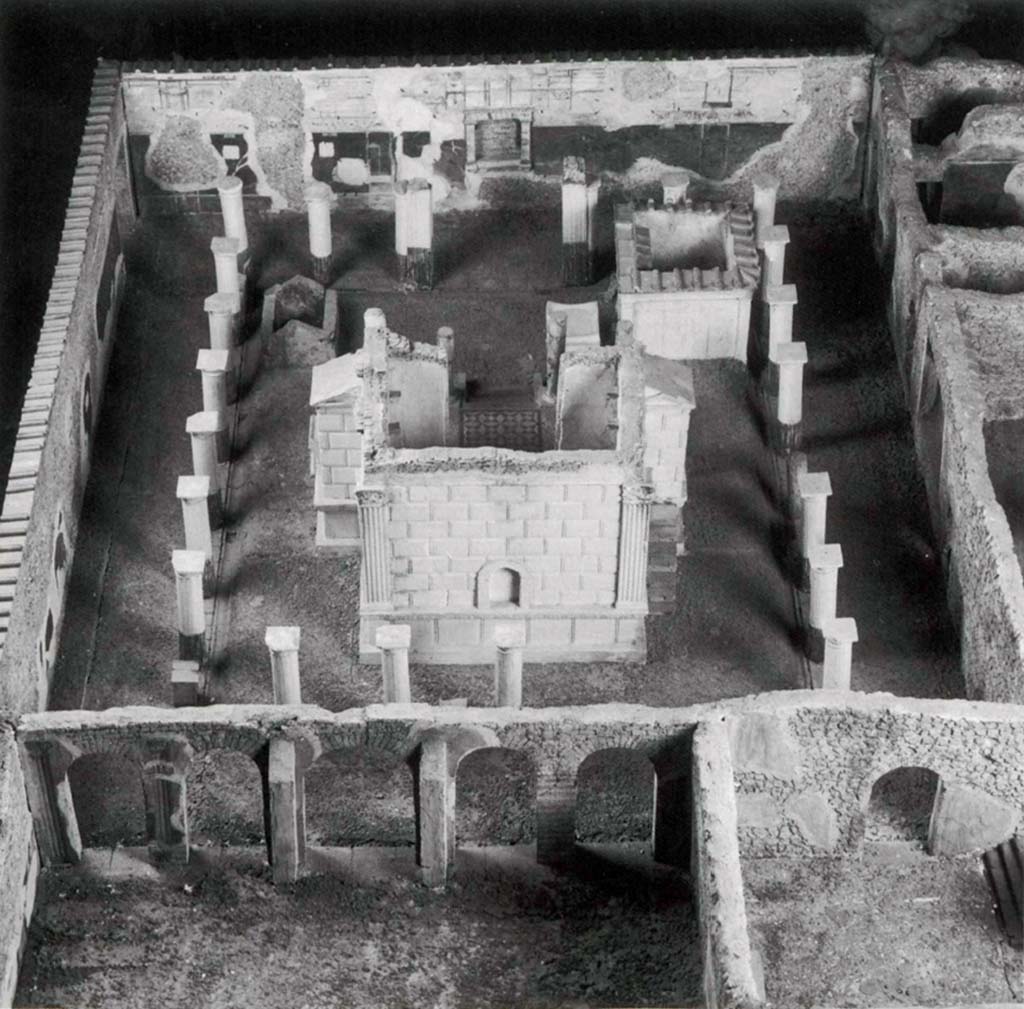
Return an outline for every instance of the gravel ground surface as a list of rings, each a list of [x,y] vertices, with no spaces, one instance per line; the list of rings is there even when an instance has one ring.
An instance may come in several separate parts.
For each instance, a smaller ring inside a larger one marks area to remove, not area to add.
[[[1000,931],[979,857],[937,858],[925,855],[911,844],[866,845],[864,859],[770,859],[745,861],[743,868],[752,943],[761,950],[766,970],[766,994],[773,1003],[791,1009],[818,1007],[941,1006],[982,1003],[1015,1003],[1024,998],[1024,958],[1008,946]]]
[[[124,878],[96,859],[87,867],[45,873],[14,1005],[119,1008],[162,1005],[172,1009],[248,1007],[387,1009],[411,1006],[545,1009],[558,1006],[696,1005],[700,998],[699,942],[685,879],[667,872],[651,880],[627,863],[618,868],[596,858],[570,873],[555,874],[532,863],[532,849],[463,857],[458,881],[442,892],[425,889],[410,878],[411,854],[361,870],[370,860],[350,864],[347,878],[317,875],[290,887],[273,887],[264,871],[242,853],[213,855],[202,864],[144,872],[141,878]]]

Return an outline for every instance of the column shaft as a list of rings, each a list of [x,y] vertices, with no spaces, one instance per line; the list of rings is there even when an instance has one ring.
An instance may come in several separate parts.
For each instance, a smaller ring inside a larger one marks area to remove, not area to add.
[[[26,788],[29,805],[32,814],[36,839],[43,864],[48,866],[81,861],[82,845],[69,781],[63,760],[58,764],[47,746],[30,745],[22,748]]]
[[[645,608],[647,603],[647,578],[651,488],[623,486],[622,495],[617,592],[616,606],[620,608]]]
[[[148,761],[143,767],[143,789],[146,807],[147,836],[150,847],[157,850],[162,858],[187,862],[189,851],[189,842],[186,795],[186,781],[184,772],[166,760]]]
[[[272,672],[272,681],[274,704],[302,704],[299,660],[300,628],[295,626],[271,626],[266,629],[265,642],[270,652]]]
[[[235,176],[227,176],[220,179],[217,184],[226,237],[238,239],[238,255],[244,255],[248,249],[248,239],[244,211],[243,184],[241,179]]]
[[[409,648],[411,640],[411,629],[410,625],[388,624],[377,628],[375,640],[377,647],[381,650],[384,703],[411,703],[411,692],[409,670]]]
[[[417,785],[418,802],[417,817],[418,859],[424,884],[434,887],[443,886],[448,880],[455,843],[455,781],[448,768],[448,747],[445,738],[435,736],[426,738],[420,749]]]
[[[391,605],[390,565],[386,527],[388,508],[386,494],[381,490],[357,489],[355,493],[358,501],[362,550],[361,567],[363,602],[365,606],[388,609]]]
[[[297,764],[295,743],[289,740],[277,738],[270,741],[267,773],[270,811],[271,839],[271,859],[274,883],[291,883],[297,880],[304,861],[305,845],[304,783]]]

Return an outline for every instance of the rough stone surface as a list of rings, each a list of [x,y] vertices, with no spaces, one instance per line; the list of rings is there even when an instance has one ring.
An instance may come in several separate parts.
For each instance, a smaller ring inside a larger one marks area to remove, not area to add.
[[[323,319],[325,291],[324,286],[316,281],[303,276],[294,276],[280,286],[276,294],[275,307],[275,328],[291,320],[297,320],[315,326],[321,326]]]
[[[791,778],[795,775],[797,767],[797,755],[787,736],[785,724],[771,715],[754,715],[731,723],[734,767],[740,772],[748,771],[773,777]]]
[[[826,852],[832,851],[837,841],[837,833],[835,815],[826,797],[819,793],[810,791],[798,795],[792,796],[786,805],[785,813],[795,824],[813,848]]]
[[[940,785],[933,815],[929,846],[933,854],[945,856],[986,849],[1002,842],[1012,836],[1021,819],[1021,811],[1007,803],[996,799],[984,792],[963,784],[945,783]]]
[[[267,350],[267,366],[273,368],[309,368],[325,363],[334,357],[333,342],[325,331],[312,325],[293,319],[274,331],[269,340]]]

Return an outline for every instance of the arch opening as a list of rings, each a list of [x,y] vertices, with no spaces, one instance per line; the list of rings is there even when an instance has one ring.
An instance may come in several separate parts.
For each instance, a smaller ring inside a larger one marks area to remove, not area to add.
[[[642,847],[645,854],[650,854],[653,840],[656,773],[650,760],[641,752],[623,747],[592,752],[581,764],[577,773],[577,791],[575,836],[578,843],[591,844],[614,844]]]
[[[865,820],[865,840],[871,842],[903,842],[923,849],[927,846],[932,813],[940,777],[929,769],[914,766],[897,768],[882,775],[873,783]]]
[[[524,752],[498,747],[485,747],[471,751],[460,761],[456,776],[456,846],[513,845],[532,843],[536,836],[536,807],[537,775],[533,759]]]
[[[224,749],[212,749],[196,755],[190,763],[186,777],[186,798],[188,813],[190,845],[199,846],[263,844],[265,836],[263,789],[259,768],[253,759],[241,752]]]
[[[113,751],[83,754],[73,762],[68,770],[68,778],[83,848],[107,848],[142,845],[147,842],[145,797],[141,768],[134,755]]]

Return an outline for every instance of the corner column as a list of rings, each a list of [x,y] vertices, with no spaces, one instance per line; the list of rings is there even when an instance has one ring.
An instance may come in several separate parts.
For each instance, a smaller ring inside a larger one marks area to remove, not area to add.
[[[196,370],[201,374],[203,405],[203,412],[215,412],[226,418],[228,402],[228,380],[231,364],[231,352],[226,350],[199,349],[197,356]],[[229,445],[227,423],[218,433],[218,458],[225,461],[229,458]]]
[[[406,624],[386,624],[377,628],[375,638],[376,646],[381,650],[384,703],[411,703],[411,691],[409,671],[409,649],[411,641],[411,626]]]
[[[808,621],[810,629],[808,637],[808,658],[816,662],[822,662],[824,649],[823,629],[826,623],[836,618],[838,571],[844,565],[840,544],[826,544],[811,548],[808,558],[810,573],[810,595]]]
[[[360,535],[362,548],[361,567],[361,590],[363,606],[370,609],[387,610],[392,609],[389,553],[386,529],[388,506],[388,498],[385,489],[363,488],[355,491],[359,512]]]
[[[270,859],[275,884],[293,883],[297,880],[305,859],[305,833],[304,780],[297,759],[295,742],[281,738],[274,738],[269,742],[268,777],[271,841]]]
[[[226,426],[222,413],[204,411],[187,417],[186,430],[190,438],[194,475],[208,478],[210,482],[210,495],[211,521],[215,529],[221,525],[223,493],[220,465],[219,447],[223,442]]]
[[[177,488],[177,497],[181,503],[184,529],[186,550],[192,552],[202,552],[206,560],[203,579],[204,593],[207,597],[212,594],[212,572],[213,550],[212,535],[209,510],[210,478],[205,476],[185,476],[178,477]]]
[[[207,556],[199,550],[173,550],[172,555],[172,564],[175,574],[178,630],[179,634],[178,658],[182,660],[193,660],[201,663],[205,657],[205,613],[202,582]]]
[[[797,291],[795,285],[781,285],[783,286],[765,288],[764,299],[768,309],[768,358],[776,347],[792,341],[794,307],[797,303]]]
[[[314,279],[325,286],[330,282],[333,245],[331,226],[331,205],[333,194],[330,186],[325,182],[315,181],[306,185],[303,192],[307,212],[309,236],[309,246]]]
[[[301,704],[301,691],[299,661],[300,628],[296,626],[268,626],[265,635],[265,642],[270,652],[272,672],[273,700],[275,704]]]
[[[622,496],[616,609],[647,609],[647,576],[649,541],[650,510],[652,497],[652,488],[646,485],[623,485]]]

